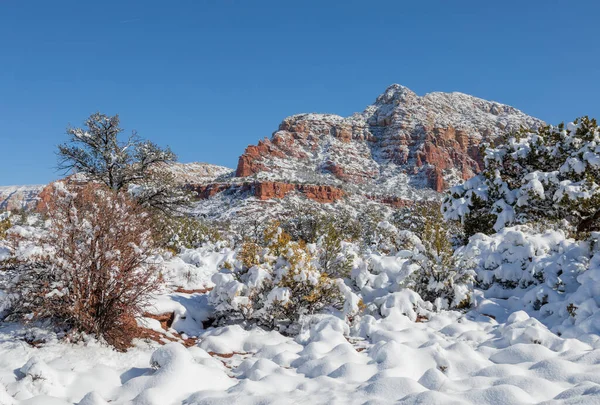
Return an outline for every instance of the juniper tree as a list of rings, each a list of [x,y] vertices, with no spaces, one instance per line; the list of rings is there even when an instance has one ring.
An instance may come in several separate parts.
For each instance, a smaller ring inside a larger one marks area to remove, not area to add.
[[[482,173],[461,185],[454,187],[448,192],[443,204],[444,218],[452,220],[459,220],[464,224],[467,237],[477,232],[491,233],[510,225],[521,223],[562,221],[567,228],[580,236],[600,229],[600,129],[594,119],[584,117],[566,125],[543,126],[536,132],[524,130],[506,137],[498,147],[486,149],[485,167]]]
[[[68,142],[58,146],[58,168],[66,173],[82,173],[86,180],[104,184],[114,191],[129,191],[140,204],[166,211],[173,211],[187,200],[187,196],[176,183],[174,177],[165,169],[165,165],[175,161],[178,157],[168,148],[162,148],[150,141],[141,139],[135,131],[125,140],[120,139],[124,129],[121,129],[119,115],[109,116],[98,112],[89,116],[85,122],[85,128],[67,128]]]

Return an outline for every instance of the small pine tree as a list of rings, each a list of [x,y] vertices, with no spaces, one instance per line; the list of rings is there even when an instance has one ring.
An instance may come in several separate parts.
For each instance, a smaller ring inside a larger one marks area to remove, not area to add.
[[[418,233],[423,245],[423,249],[412,257],[411,261],[415,268],[410,277],[404,281],[404,286],[413,289],[425,300],[433,303],[438,309],[453,308],[464,308],[469,306],[471,297],[470,291],[475,280],[475,273],[465,261],[455,255],[451,241],[452,235],[443,218],[438,205],[428,204],[419,209],[422,223],[422,227]]]

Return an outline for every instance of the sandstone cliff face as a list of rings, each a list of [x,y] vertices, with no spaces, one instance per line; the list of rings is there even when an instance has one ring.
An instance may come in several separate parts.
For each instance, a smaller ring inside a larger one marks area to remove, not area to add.
[[[199,199],[208,199],[220,193],[228,191],[247,192],[260,200],[280,199],[292,192],[297,192],[303,195],[308,199],[322,203],[333,203],[343,198],[344,194],[343,190],[332,186],[323,185],[294,184],[279,182],[266,182],[241,183],[233,184],[229,183],[225,183],[201,185],[188,185],[188,189],[194,192]]]
[[[500,135],[523,127],[534,128],[543,123],[511,107],[459,93],[431,93],[421,97],[401,85],[392,85],[365,111],[346,118],[327,114],[302,114],[286,118],[271,138],[260,141],[257,145],[249,146],[239,160],[235,176],[282,181],[293,179],[305,182],[330,184],[351,183],[370,191],[403,197],[425,186],[439,192],[461,179],[468,179],[481,170],[483,161],[479,151],[481,142],[491,140]]]

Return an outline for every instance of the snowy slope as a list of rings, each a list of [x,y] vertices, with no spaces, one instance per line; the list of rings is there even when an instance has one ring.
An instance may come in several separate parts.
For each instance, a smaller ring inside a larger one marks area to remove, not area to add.
[[[232,174],[235,170],[222,166],[220,166],[207,163],[194,162],[190,163],[186,163],[174,162],[176,163],[171,163],[167,166],[167,170],[174,175],[177,181],[184,184],[189,183],[198,184],[202,184],[215,181],[218,178]]]

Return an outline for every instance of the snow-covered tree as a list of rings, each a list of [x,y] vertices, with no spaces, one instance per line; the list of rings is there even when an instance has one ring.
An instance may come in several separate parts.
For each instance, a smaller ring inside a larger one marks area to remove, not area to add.
[[[600,230],[600,130],[595,120],[584,117],[566,125],[544,126],[535,132],[523,130],[504,139],[498,147],[487,149],[485,153],[485,167],[482,173],[463,183],[450,189],[444,201],[442,209],[446,219],[462,221],[468,236],[481,232],[489,234],[514,224],[543,221],[565,221],[565,225],[579,234]]]
[[[86,119],[84,128],[68,128],[69,142],[58,146],[59,163],[58,167],[68,173],[82,173],[87,180],[103,183],[114,191],[129,191],[140,204],[170,211],[186,201],[187,197],[183,190],[175,184],[173,176],[163,170],[165,164],[176,160],[176,155],[168,148],[164,149],[149,141],[143,140],[134,131],[125,142],[120,139],[122,131],[119,115],[109,116],[99,113],[95,113]]]

